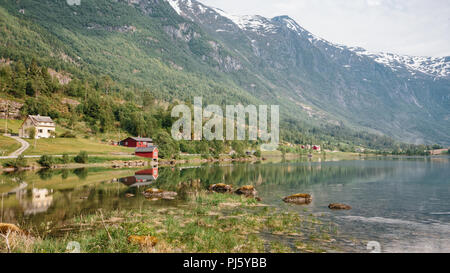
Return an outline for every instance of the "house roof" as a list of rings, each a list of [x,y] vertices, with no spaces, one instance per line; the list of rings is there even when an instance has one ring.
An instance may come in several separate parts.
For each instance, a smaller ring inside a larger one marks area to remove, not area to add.
[[[128,137],[127,139],[132,139],[139,142],[152,142],[154,141],[150,138],[133,137]]]
[[[30,115],[28,116],[35,124],[38,123],[54,123],[54,122],[51,117],[47,116],[34,115]]]
[[[30,119],[32,122],[34,126],[53,127],[55,127],[55,123],[54,122],[51,118],[47,116],[33,115],[28,115],[26,119],[23,122],[20,128],[22,128],[27,120]],[[50,124],[45,124],[45,123],[49,123]]]
[[[148,146],[150,147],[136,148],[136,151],[134,152],[139,153],[152,152],[156,149],[158,148],[155,146]]]

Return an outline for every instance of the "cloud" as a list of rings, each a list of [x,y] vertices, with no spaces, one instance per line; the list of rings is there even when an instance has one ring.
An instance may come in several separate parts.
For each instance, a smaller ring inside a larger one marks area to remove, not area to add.
[[[423,56],[450,56],[450,6],[448,0],[350,0],[245,0],[199,0],[204,4],[220,8],[234,14],[257,14],[268,17],[273,17],[279,15],[288,15],[296,20],[301,25],[313,33],[332,42],[353,46],[360,46],[372,51],[380,51]]]

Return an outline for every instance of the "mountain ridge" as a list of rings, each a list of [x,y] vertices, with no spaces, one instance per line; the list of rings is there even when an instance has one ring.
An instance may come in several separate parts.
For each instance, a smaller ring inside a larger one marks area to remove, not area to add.
[[[287,22],[289,28],[300,33],[304,33],[312,40],[324,42],[336,47],[350,50],[361,56],[366,56],[374,60],[379,63],[394,69],[396,64],[400,64],[410,69],[411,73],[418,72],[438,77],[450,77],[450,56],[435,57],[423,56],[417,56],[397,54],[386,52],[372,52],[360,47],[351,47],[330,42],[313,34],[302,27],[293,19],[288,15],[281,15],[269,18],[259,15],[231,15],[221,9],[208,6],[194,0],[166,0],[174,9],[179,15],[186,16],[179,4],[193,8],[196,6],[202,13],[206,13],[208,9],[217,12],[222,16],[227,18],[244,30],[251,30],[258,31],[260,27],[269,27],[261,21],[270,22],[274,20],[279,21],[283,20]]]
[[[192,101],[193,96],[202,96],[206,104],[279,104],[283,126],[290,130],[290,139],[301,139],[304,132],[316,127],[333,134],[332,128],[354,132],[365,131],[391,137],[404,142],[450,144],[450,88],[449,79],[418,72],[414,75],[405,67],[393,69],[347,47],[331,43],[318,37],[304,29],[288,16],[279,16],[269,19],[261,16],[233,17],[195,1],[127,0],[85,0],[79,5],[70,6],[58,0],[39,1],[31,0],[16,2],[0,0],[0,57],[30,62],[31,55],[39,64],[76,75],[83,72],[95,82],[98,75],[106,75],[129,89],[149,92],[158,99],[168,101]]]
[[[302,109],[309,108],[320,112],[324,111],[327,118],[362,127],[373,132],[381,132],[412,143],[428,142],[437,137],[449,144],[449,98],[450,62],[449,58],[426,58],[403,56],[392,54],[376,55],[360,49],[332,43],[313,34],[303,28],[288,16],[279,16],[269,19],[262,16],[238,16],[230,15],[220,9],[209,7],[195,0],[169,0],[181,16],[199,24],[209,34],[220,41],[229,48],[241,53],[246,51],[247,67],[258,66],[252,70],[273,82],[276,87],[273,92],[280,94],[295,105]],[[425,132],[429,130],[433,131],[431,139]],[[418,65],[428,59],[431,64]]]

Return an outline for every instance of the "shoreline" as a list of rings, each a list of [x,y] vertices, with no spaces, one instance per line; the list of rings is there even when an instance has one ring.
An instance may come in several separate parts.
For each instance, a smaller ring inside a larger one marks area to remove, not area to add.
[[[238,158],[224,157],[218,158],[189,158],[185,159],[159,160],[155,162],[141,158],[136,157],[132,154],[96,155],[90,155],[91,158],[99,159],[104,162],[95,162],[82,164],[80,163],[56,164],[50,168],[42,167],[37,163],[38,157],[27,157],[33,160],[30,166],[22,168],[0,167],[0,172],[29,171],[38,171],[46,169],[72,169],[100,167],[119,169],[128,168],[155,167],[173,167],[188,164],[202,164],[227,163],[240,163],[270,162],[284,160],[308,159],[314,162],[324,162],[350,160],[375,159],[385,158],[390,159],[400,158],[404,159],[413,158],[439,158],[446,155],[414,156],[396,155],[361,154],[344,152],[334,152],[325,154],[315,153],[310,157],[304,154],[286,154],[285,156],[276,154],[269,154],[261,157],[249,156]],[[0,162],[4,162],[8,159],[2,159]],[[124,157],[129,155],[130,159]]]

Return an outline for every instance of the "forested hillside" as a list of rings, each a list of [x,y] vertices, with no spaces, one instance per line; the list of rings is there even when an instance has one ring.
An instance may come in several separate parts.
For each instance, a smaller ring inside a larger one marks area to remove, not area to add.
[[[181,101],[191,102],[194,96],[203,96],[204,103],[231,104],[281,104],[282,126],[281,137],[283,141],[299,144],[322,144],[325,148],[347,150],[361,146],[376,149],[398,149],[407,147],[381,134],[362,132],[362,127],[332,118],[332,114],[293,102],[285,93],[279,93],[267,74],[263,77],[255,72],[243,53],[216,39],[196,23],[178,15],[166,1],[83,1],[80,6],[70,6],[64,1],[49,0],[45,1],[10,1],[0,0],[0,89],[2,97],[24,103],[22,114],[50,115],[62,126],[77,133],[88,134],[103,134],[123,130],[132,135],[151,136],[162,145],[167,145],[166,151],[171,154],[179,149],[190,152],[199,150],[217,153],[223,148],[201,142],[193,144],[173,142],[168,134],[173,121],[170,117],[170,106]],[[67,103],[66,99],[72,99],[77,103]]]

